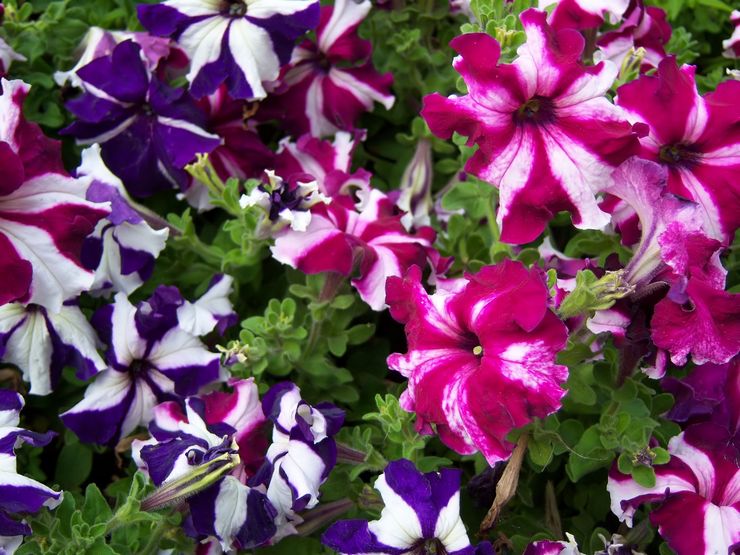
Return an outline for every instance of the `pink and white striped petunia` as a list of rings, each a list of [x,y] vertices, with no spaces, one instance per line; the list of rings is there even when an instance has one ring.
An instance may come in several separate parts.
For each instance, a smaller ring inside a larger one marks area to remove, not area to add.
[[[336,0],[333,5],[322,7],[316,42],[306,40],[295,50],[290,65],[283,70],[278,88],[262,105],[256,116],[261,119],[279,119],[290,133],[296,136],[305,133],[318,137],[326,137],[340,130],[352,130],[363,113],[372,110],[375,102],[381,103],[387,110],[393,106],[395,98],[390,92],[392,74],[379,74],[370,61],[371,43],[357,37],[357,29],[372,7],[370,0]]]
[[[528,269],[521,263],[508,260],[446,284],[430,296],[422,287],[420,268],[412,268],[404,278],[390,277],[387,286],[387,300],[393,318],[405,325],[408,347],[407,354],[396,353],[389,356],[388,365],[408,379],[408,388],[401,397],[402,408],[417,413],[417,429],[430,434],[434,424],[442,442],[463,455],[480,451],[491,464],[509,457],[514,446],[505,438],[512,429],[525,425],[535,417],[543,418],[556,411],[565,392],[562,386],[568,375],[567,367],[555,364],[555,356],[566,344],[567,328],[549,308],[549,294],[542,271],[538,268]]]
[[[628,56],[635,53],[639,48],[644,51],[640,66],[643,71],[657,67],[661,60],[666,57],[665,46],[671,38],[672,32],[671,26],[667,21],[667,14],[663,9],[653,6],[645,6],[643,0],[631,0],[630,5],[624,15],[624,20],[620,27],[601,36],[597,42],[598,50],[595,54],[595,60],[608,59],[621,67]]]
[[[550,23],[556,30],[569,28],[578,30],[599,28],[605,21],[612,23],[617,23],[628,8],[630,0],[539,0],[538,5],[541,10],[553,4],[557,4],[550,17]]]
[[[610,470],[607,488],[611,497],[611,510],[630,527],[636,510],[643,503],[653,503],[649,519],[677,555],[728,555],[736,552],[740,545],[740,470],[736,464],[734,450],[727,446],[727,431],[712,424],[697,424],[670,440],[668,447],[672,459],[666,464],[655,466],[656,484],[650,488],[639,485],[629,476],[620,473],[615,466]]]
[[[530,9],[520,15],[528,41],[518,49],[518,58],[511,64],[498,64],[500,45],[487,34],[465,34],[454,39],[450,44],[460,55],[454,61],[455,68],[464,78],[470,94],[446,98],[436,93],[425,98],[422,115],[437,136],[448,138],[455,132],[468,136],[468,145],[477,144],[479,149],[466,165],[466,170],[500,189],[500,204],[497,218],[505,242],[525,243],[535,239],[556,212],[568,210],[577,228],[595,229],[604,227],[610,219],[598,206],[595,194],[610,184],[610,172],[638,149],[637,138],[619,109],[604,96],[617,75],[617,67],[607,60],[587,69],[579,61],[585,45],[583,37],[573,29],[555,30],[547,24],[545,12]]]
[[[393,203],[384,193],[373,189],[363,201],[359,211],[335,200],[328,204],[318,203],[311,208],[311,220],[305,232],[286,228],[277,238],[271,252],[275,259],[309,274],[325,272],[335,272],[352,277],[351,282],[365,302],[374,310],[382,310],[385,306],[385,285],[387,277],[403,275],[412,265],[425,266],[428,259],[434,259],[435,252],[432,246],[435,239],[435,231],[429,227],[421,227],[415,234],[408,233],[401,222],[401,215],[397,214]]]
[[[93,230],[97,222],[110,212],[108,205],[89,201],[85,197],[90,180],[71,178],[62,166],[60,144],[44,136],[39,126],[26,121],[22,115],[22,104],[31,87],[19,80],[9,81],[2,79],[0,101],[0,165],[2,172],[0,179],[0,276],[0,305],[13,301],[38,304],[53,312],[59,312],[63,302],[92,287],[94,275],[80,263],[80,250],[84,240]]]
[[[641,156],[659,163],[669,169],[668,191],[698,203],[702,208],[705,227],[710,236],[724,242],[730,241],[735,231],[740,225],[740,183],[737,178],[740,166],[740,105],[737,101],[740,91],[740,81],[727,81],[719,84],[715,91],[702,96],[697,91],[694,77],[695,67],[686,65],[679,67],[672,56],[659,63],[657,74],[642,77],[619,88],[617,104],[625,110],[633,123],[643,122],[649,126],[649,134],[641,140]]]
[[[26,61],[25,57],[18,53],[6,42],[0,37],[0,77],[4,77],[9,71],[11,64],[15,61]]]
[[[740,58],[740,10],[734,10],[731,15],[730,20],[731,24],[734,26],[734,30],[730,38],[723,41],[723,46],[724,50],[723,55],[728,58],[735,59]]]

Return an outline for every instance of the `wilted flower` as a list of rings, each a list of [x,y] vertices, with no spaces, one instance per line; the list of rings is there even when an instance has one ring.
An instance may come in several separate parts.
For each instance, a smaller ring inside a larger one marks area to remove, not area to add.
[[[699,424],[688,429],[670,440],[668,447],[671,457],[668,463],[655,466],[656,482],[652,488],[639,485],[629,476],[621,474],[615,465],[610,472],[607,488],[611,496],[611,510],[630,527],[636,508],[645,503],[654,503],[649,519],[658,529],[660,534],[678,555],[723,555],[732,553],[740,544],[740,489],[736,486],[740,480],[740,470],[736,464],[736,452],[727,446],[727,431],[710,424]]]
[[[619,88],[617,102],[627,113],[632,122],[648,124],[649,134],[641,140],[641,156],[661,164],[668,169],[668,188],[670,192],[698,203],[702,208],[705,228],[711,237],[726,242],[730,241],[740,222],[740,186],[736,177],[740,169],[740,133],[736,122],[740,119],[740,105],[736,100],[740,94],[740,82],[726,81],[719,84],[716,90],[703,96],[697,92],[694,77],[695,67],[686,65],[679,67],[673,56],[659,63],[657,74],[642,77]]]
[[[32,534],[30,526],[23,521],[17,521],[12,517],[19,513],[36,513],[43,507],[54,509],[62,500],[62,494],[32,479],[17,473],[16,464],[15,448],[24,442],[36,446],[46,445],[52,439],[53,433],[41,434],[32,432],[18,427],[20,419],[20,412],[24,404],[23,398],[17,393],[7,390],[0,390],[0,553],[11,555],[19,547],[23,536]]]
[[[30,304],[10,303],[0,307],[0,361],[16,365],[22,372],[24,380],[30,383],[30,393],[37,395],[47,395],[55,388],[61,378],[63,369],[67,366],[75,367],[78,379],[86,380],[107,367],[97,351],[99,341],[97,335],[78,306],[71,303],[64,304],[58,312],[51,312],[38,305]]]
[[[460,471],[455,469],[442,469],[438,472],[420,473],[411,461],[402,459],[389,463],[375,483],[375,487],[382,497],[384,504],[380,519],[375,521],[353,520],[340,521],[330,526],[322,537],[322,542],[342,555],[414,555],[420,553],[444,553],[450,555],[493,555],[493,549],[487,541],[476,547],[471,544],[460,516]]]
[[[571,534],[566,534],[569,542],[561,541],[541,540],[530,543],[522,555],[582,555],[574,538]]]
[[[3,170],[0,185],[0,296],[0,305],[15,301],[40,305],[52,312],[60,311],[63,303],[91,287],[94,279],[93,273],[82,266],[79,255],[83,241],[93,230],[97,222],[109,213],[108,205],[87,201],[85,197],[90,179],[72,179],[63,168],[59,143],[45,137],[37,125],[26,121],[22,115],[22,106],[30,87],[21,81],[8,81],[2,78],[0,101],[0,166]]]
[[[62,132],[75,137],[79,145],[99,143],[105,165],[121,180],[132,195],[143,197],[184,184],[187,177],[183,167],[195,159],[197,153],[208,153],[220,145],[220,138],[203,130],[205,117],[185,90],[171,88],[150,71],[142,59],[140,46],[129,39],[115,46],[109,56],[97,58],[76,72],[83,85],[83,94],[67,103],[67,107],[78,119]]]
[[[392,277],[387,282],[387,300],[392,317],[405,325],[408,347],[407,354],[396,353],[389,356],[388,365],[408,379],[408,387],[401,397],[401,406],[417,414],[417,429],[431,434],[433,425],[443,442],[459,453],[470,454],[480,451],[491,464],[509,457],[514,446],[505,438],[511,430],[529,423],[535,417],[543,418],[558,409],[565,392],[562,386],[568,375],[567,367],[555,364],[555,355],[566,345],[567,328],[549,308],[549,295],[542,271],[536,268],[529,270],[519,262],[505,261],[495,266],[486,266],[478,272],[439,287],[431,296],[422,287],[419,268],[412,268],[404,278]]]
[[[497,217],[503,242],[525,243],[534,240],[557,211],[569,210],[576,228],[600,229],[609,222],[608,215],[599,208],[594,194],[608,186],[613,169],[636,151],[638,144],[629,124],[618,109],[604,96],[617,75],[617,68],[608,60],[588,69],[579,62],[585,44],[583,37],[573,29],[555,30],[546,23],[546,13],[531,9],[520,15],[528,41],[518,49],[518,58],[511,64],[498,64],[501,47],[490,35],[477,33],[465,34],[454,39],[450,45],[460,54],[453,63],[466,81],[469,95],[445,97],[435,94],[425,97],[422,115],[436,135],[449,139],[454,131],[467,136],[469,145],[478,144],[479,149],[466,164],[466,170],[500,189],[500,204]]]
[[[372,44],[357,37],[357,29],[372,7],[370,0],[336,0],[334,4],[321,7],[321,20],[317,29],[317,42],[306,40],[295,51],[289,65],[283,71],[277,88],[260,108],[256,116],[262,120],[278,118],[288,132],[296,136],[309,132],[313,137],[326,137],[340,130],[353,130],[361,114],[372,109],[375,102],[381,103],[388,110],[394,105],[394,97],[390,92],[392,74],[381,75],[374,68],[370,60]]]
[[[213,93],[221,83],[226,83],[230,96],[240,99],[261,99],[267,95],[261,82],[275,80],[279,74],[280,67],[289,61],[296,38],[318,25],[320,3],[316,0],[168,0],[159,4],[138,6],[139,17],[143,25],[154,35],[172,37],[190,58],[190,69],[187,76],[192,94],[197,98]]]
[[[84,441],[103,444],[115,443],[141,425],[146,425],[151,419],[154,406],[177,395],[195,394],[201,387],[219,378],[219,355],[208,351],[199,339],[181,328],[178,321],[178,308],[185,304],[178,290],[173,287],[159,286],[150,299],[133,306],[123,293],[117,293],[114,303],[100,308],[91,321],[108,347],[107,358],[109,368],[98,375],[93,383],[89,385],[82,400],[60,416],[63,422]]]

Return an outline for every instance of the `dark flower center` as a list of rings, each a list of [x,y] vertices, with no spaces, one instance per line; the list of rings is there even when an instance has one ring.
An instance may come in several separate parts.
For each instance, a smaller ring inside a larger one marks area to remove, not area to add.
[[[279,187],[271,191],[260,184],[259,188],[269,194],[271,203],[269,217],[272,222],[279,220],[279,213],[285,209],[292,210],[301,210],[300,204],[305,200],[305,197],[298,194],[299,189],[297,187],[291,188],[287,182],[283,181]]]
[[[221,5],[221,13],[228,16],[233,17],[242,17],[246,15],[247,11],[247,3],[243,0],[222,0]]]
[[[514,118],[516,122],[524,124],[525,123],[542,124],[550,122],[554,120],[555,114],[554,106],[551,100],[547,98],[539,96],[535,96],[523,103],[514,114]]]
[[[136,377],[140,376],[148,371],[149,365],[147,361],[142,359],[138,359],[131,362],[129,366],[129,371],[132,375]]]
[[[448,553],[441,541],[436,538],[431,539],[422,540],[412,549],[411,553],[414,555],[448,555]]]
[[[680,144],[666,145],[661,148],[659,154],[660,160],[669,165],[676,166],[690,166],[696,164],[700,157],[699,152],[690,144],[678,143]]]

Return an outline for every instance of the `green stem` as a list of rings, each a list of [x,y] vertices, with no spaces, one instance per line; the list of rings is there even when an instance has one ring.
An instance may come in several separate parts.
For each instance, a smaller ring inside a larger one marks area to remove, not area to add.
[[[159,550],[159,546],[168,526],[167,518],[163,517],[157,524],[155,528],[151,531],[149,539],[141,552],[141,555],[155,555]]]

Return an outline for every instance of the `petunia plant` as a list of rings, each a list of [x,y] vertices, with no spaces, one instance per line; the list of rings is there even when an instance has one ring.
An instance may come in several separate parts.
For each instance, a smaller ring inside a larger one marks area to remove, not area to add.
[[[734,555],[740,552],[740,105],[740,12],[726,0],[1,0],[0,5],[0,554],[511,555]]]

